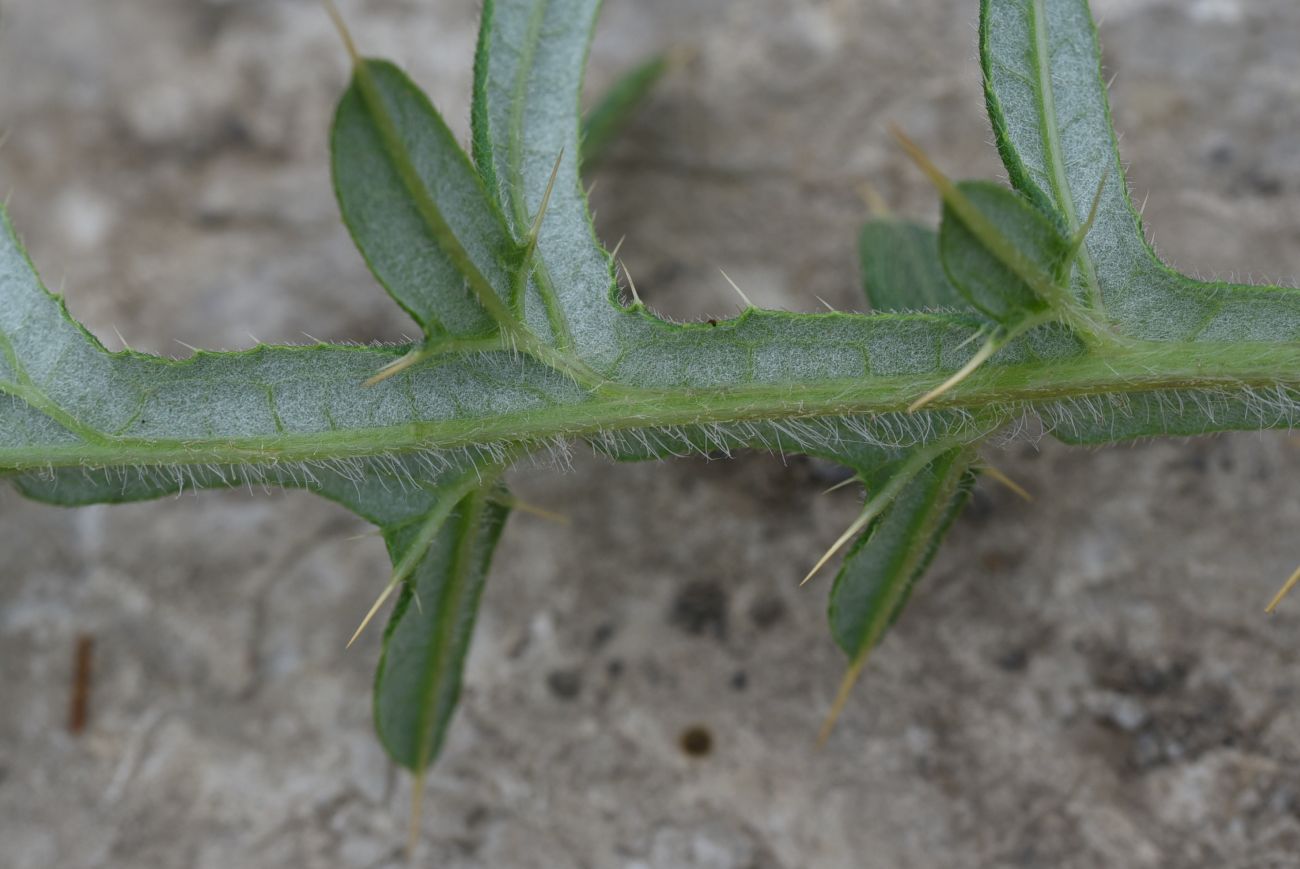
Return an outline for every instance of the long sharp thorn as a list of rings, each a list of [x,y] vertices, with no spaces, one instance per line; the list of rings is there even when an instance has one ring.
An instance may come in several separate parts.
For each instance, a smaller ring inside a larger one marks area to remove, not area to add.
[[[389,581],[348,642],[347,648],[353,644],[401,582],[411,576],[427,553],[433,540],[457,502],[459,498],[443,497],[431,511],[412,542],[394,568]]]
[[[1055,306],[1064,306],[1070,301],[1063,296],[1065,291],[1058,287],[1051,276],[1043,272],[1039,266],[1025,254],[993,223],[979,209],[935,164],[921,148],[896,125],[891,125],[890,130],[906,153],[927,177],[940,194],[945,204],[988,251],[1034,290],[1042,298]]]
[[[124,350],[131,351],[132,349],[115,324],[112,327],[115,334],[121,343]]]
[[[923,451],[916,454],[875,493],[864,506],[859,516],[833,544],[814,566],[800,583],[801,588],[855,535],[863,529],[890,505],[908,482],[916,476],[933,458],[936,453],[927,454]]]
[[[814,297],[830,312],[835,313],[837,310],[824,299],[818,295]]]
[[[422,814],[423,796],[426,782],[427,766],[414,774],[414,779],[412,784],[411,807],[406,848],[408,861],[413,861],[414,855],[420,839],[423,813]]]
[[[1300,568],[1298,568],[1290,577],[1287,581],[1274,597],[1266,608],[1266,613],[1271,614],[1273,613],[1286,595],[1300,582]]]
[[[361,58],[351,34],[342,16],[333,0],[320,0],[335,27],[354,66],[360,66]]]
[[[1103,193],[1110,176],[1109,166],[1103,175],[1093,198],[1088,216],[1084,223],[1080,226],[1071,240],[1069,248],[1071,258],[1080,250],[1097,219]]]
[[[1027,502],[1034,503],[1034,497],[1023,487],[999,469],[984,462],[982,472]]]
[[[535,218],[529,232],[528,248],[530,252],[536,247],[542,222],[547,211],[549,203],[564,155],[563,147],[557,156]]]
[[[954,351],[964,348],[965,346],[978,339],[984,332],[983,327],[974,332],[961,342],[954,347]]]
[[[626,239],[626,235],[622,235],[611,252],[610,250],[609,256],[611,260],[617,260],[618,254]]]
[[[963,367],[942,383],[912,403],[908,408],[908,413],[914,413],[959,384],[973,373],[999,349],[1000,345],[994,338],[990,338]]]
[[[418,348],[408,352],[401,357],[385,365],[362,384],[367,387],[371,387],[398,374],[416,364],[427,357],[427,350],[423,348]]]
[[[375,601],[346,645],[346,648],[350,648],[373,619],[383,605],[405,577],[399,572],[395,571],[389,582]]]
[[[842,679],[831,708],[820,729],[817,742],[819,748],[824,747],[830,736],[838,719],[845,708],[854,686],[858,680],[867,662],[868,654],[864,653],[852,663]]]
[[[868,510],[863,512],[830,547],[816,563],[800,583],[800,587],[806,585],[813,577],[832,557],[874,518],[874,513]]]
[[[563,525],[571,525],[571,518],[564,514],[546,509],[515,498],[511,498],[497,502],[520,512]]]
[[[857,192],[867,207],[871,216],[877,219],[887,219],[892,217],[892,212],[887,202],[877,189],[869,181],[864,181],[857,186]]]
[[[821,494],[826,495],[851,485],[859,481],[858,476],[850,476],[850,477],[824,490]]]
[[[891,133],[910,158],[927,177],[935,188],[947,199],[955,192],[955,185],[938,167],[918,144],[908,137],[899,126],[891,124],[889,129]]]
[[[623,270],[628,282],[629,288],[632,294],[635,304],[639,305],[643,304],[637,292],[634,282],[625,262],[620,261],[620,265]]]
[[[745,294],[733,280],[729,277],[725,271],[719,268],[719,271],[732,288],[740,297],[747,308],[754,308],[753,304]]]

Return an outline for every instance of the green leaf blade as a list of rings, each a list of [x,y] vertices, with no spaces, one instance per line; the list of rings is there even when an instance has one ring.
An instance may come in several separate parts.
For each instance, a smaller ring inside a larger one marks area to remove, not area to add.
[[[925,572],[946,531],[964,505],[973,477],[971,467],[979,439],[974,438],[931,459],[853,543],[833,584],[828,607],[832,636],[853,661],[836,703],[841,707],[869,652],[901,612],[913,586]],[[969,308],[976,293],[960,288],[950,279],[954,224],[968,237],[965,243],[977,248],[983,258],[992,256],[946,208],[943,220],[950,254],[944,256],[944,234],[910,224],[876,219],[864,227],[860,249],[868,298],[874,309],[907,308],[918,295],[936,305]],[[878,494],[911,463],[924,460],[921,447],[908,450],[844,451],[837,460],[855,469],[871,494]]]
[[[599,7],[599,0],[495,0],[485,8],[476,66],[473,120],[475,149],[483,177],[496,181],[494,191],[517,235],[527,232],[537,213],[558,160],[556,180],[537,244],[539,266],[533,278],[553,317],[565,323],[575,351],[593,367],[602,368],[618,357],[621,349],[614,335],[619,312],[614,303],[615,285],[611,260],[595,237],[579,172],[582,147],[580,97],[588,46]]]
[[[1094,194],[1100,189],[1098,216],[1084,243],[1073,277],[1077,295],[1108,316],[1125,335],[1146,341],[1234,340],[1300,341],[1300,292],[1286,288],[1195,281],[1177,273],[1161,262],[1147,241],[1124,176],[1101,69],[1097,32],[1086,0],[982,0],[980,45],[987,105],[999,151],[1014,186],[1038,204],[1061,215],[1071,233],[1083,225]]]
[[[939,248],[944,270],[954,286],[970,305],[998,322],[1010,325],[1048,307],[1050,302],[1003,258],[998,256],[949,205],[945,205],[940,235]],[[1014,246],[1014,255],[1025,263],[1020,272],[1031,269],[1046,277],[1055,274],[1068,250],[1068,243],[1057,227],[1039,210],[1014,191],[989,182],[960,182],[955,187],[986,224]]]
[[[974,479],[971,468],[974,457],[971,448],[963,447],[944,452],[907,483],[893,502],[853,544],[835,581],[829,602],[829,618],[833,639],[855,663],[868,654],[899,615],[919,577],[925,572],[949,527],[963,507]],[[869,491],[882,486],[896,465],[876,469],[869,479]]]
[[[378,281],[426,332],[476,336],[491,333],[504,316],[520,249],[466,155],[427,98],[398,68],[384,61],[361,60],[352,82],[339,103],[332,132],[332,159],[335,187],[344,221]]]
[[[942,266],[939,250],[939,235],[934,230],[916,223],[890,218],[878,218],[865,224],[858,239],[864,289],[872,311],[884,312],[925,311],[968,308],[966,300],[952,283]]]
[[[482,591],[493,552],[510,509],[491,499],[490,493],[479,489],[463,499],[449,518],[404,589],[386,630],[374,688],[375,724],[383,744],[393,761],[414,773],[424,770],[437,757],[459,698],[465,662]],[[384,534],[395,562],[406,545],[410,529],[397,529]]]

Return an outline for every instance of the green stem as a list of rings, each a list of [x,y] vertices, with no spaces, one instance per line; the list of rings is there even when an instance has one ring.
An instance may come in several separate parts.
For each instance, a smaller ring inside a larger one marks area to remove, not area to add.
[[[0,448],[0,470],[37,470],[61,467],[160,466],[179,464],[263,464],[298,461],[326,461],[418,450],[447,449],[502,442],[530,442],[649,428],[904,412],[915,399],[948,377],[948,373],[837,379],[804,383],[758,384],[673,390],[643,389],[607,382],[579,402],[447,420],[414,421],[395,426],[229,438],[214,437],[173,440],[108,439],[93,443]],[[1019,411],[1024,405],[1090,397],[1172,390],[1213,390],[1226,395],[1244,395],[1248,389],[1300,388],[1300,345],[1272,343],[1235,344],[1135,342],[1102,355],[1088,354],[1032,365],[986,366],[932,402],[926,410],[958,408],[994,415]],[[9,386],[8,391],[26,400],[22,389]]]

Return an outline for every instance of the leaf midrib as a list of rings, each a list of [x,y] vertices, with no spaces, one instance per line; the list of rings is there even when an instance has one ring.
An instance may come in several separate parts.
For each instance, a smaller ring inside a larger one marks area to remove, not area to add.
[[[908,546],[892,560],[889,573],[897,578],[889,584],[885,598],[876,608],[860,639],[854,657],[866,655],[877,645],[897,610],[901,599],[925,557],[933,534],[942,522],[944,515],[962,474],[966,472],[974,458],[973,448],[968,448],[962,456],[953,458],[941,472],[936,466],[941,463],[942,456],[934,457],[921,472],[944,476],[928,491],[921,506],[919,519],[910,525],[912,532],[909,537],[920,544]]]
[[[1041,126],[1054,196],[1066,219],[1070,235],[1077,233],[1081,226],[1068,178],[1055,103],[1055,92],[1051,69],[1050,46],[1044,0],[1031,0],[1027,11],[1031,18],[1033,46],[1032,52],[1036,74],[1036,88],[1038,92]],[[1104,301],[1093,261],[1085,241],[1076,256],[1086,284],[1088,304],[1099,313],[1104,312]]]
[[[416,771],[424,769],[431,760],[436,740],[437,709],[441,691],[436,689],[445,681],[456,633],[455,622],[461,612],[456,599],[465,592],[466,580],[472,569],[473,549],[480,519],[486,500],[484,489],[478,489],[464,499],[462,512],[458,519],[456,540],[438,608],[440,614],[438,628],[426,659],[426,672],[421,687],[421,702],[418,720],[419,743],[417,748]]]
[[[502,328],[518,327],[514,315],[504,303],[491,283],[482,273],[447,221],[420,177],[387,109],[369,70],[370,60],[359,60],[354,73],[365,105],[385,144],[384,150],[435,241],[464,277],[473,290],[477,301]],[[479,176],[467,164],[467,170],[475,179]]]
[[[10,382],[0,380],[0,394],[13,395],[47,416],[85,441],[96,444],[106,444],[112,442],[112,436],[83,423],[52,399],[33,382],[15,352],[11,342],[6,335],[0,332],[0,350],[12,370],[15,380]]]
[[[540,0],[533,7],[517,73],[510,92],[509,124],[506,132],[507,174],[507,193],[518,233],[526,232],[530,222],[522,164],[524,115],[527,105],[527,93],[549,0]],[[561,353],[572,357],[573,338],[565,314],[560,305],[544,254],[539,250],[530,268],[520,270],[525,284],[531,275]]]
[[[507,130],[507,187],[517,228],[521,231],[529,224],[523,179],[522,161],[523,139],[522,132],[527,90],[547,5],[546,0],[540,0],[533,6],[524,43],[520,48],[520,64],[511,87],[510,99],[509,124]]]

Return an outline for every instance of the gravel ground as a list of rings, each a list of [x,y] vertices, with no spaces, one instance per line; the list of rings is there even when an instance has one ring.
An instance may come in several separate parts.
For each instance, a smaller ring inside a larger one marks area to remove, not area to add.
[[[852,491],[823,496],[825,468],[766,456],[623,467],[578,454],[571,470],[525,469],[512,482],[526,499],[572,517],[568,526],[516,515],[504,536],[469,665],[466,695],[443,758],[430,777],[418,866],[766,869],[806,867],[1290,867],[1300,863],[1300,702],[1293,649],[1300,604],[1266,620],[1261,608],[1298,560],[1300,447],[1294,435],[1270,434],[1075,452],[1049,442],[1014,445],[992,459],[1038,495],[1032,506],[984,482],[906,615],[881,648],[829,745],[817,752],[813,738],[844,667],[824,628],[825,583],[796,591],[802,570],[856,511]],[[206,494],[151,504],[67,511],[29,504],[0,491],[0,867],[398,867],[410,786],[387,762],[372,736],[368,692],[379,632],[346,654],[342,646],[387,571],[381,544],[343,511],[303,495]],[[347,70],[323,12],[310,0],[0,0],[0,188],[46,279],[106,343],[184,356],[182,344],[234,348],[260,341],[396,338],[411,328],[371,281],[340,225],[329,186],[325,128]],[[649,52],[675,46],[684,56],[602,168],[594,201],[604,238],[628,237],[623,252],[646,301],[672,316],[730,314],[736,303],[716,269],[724,267],[760,305],[858,308],[854,234],[866,211],[853,188],[868,179],[903,213],[934,217],[934,197],[884,133],[897,120],[955,175],[997,175],[974,62],[976,3],[890,0],[610,0],[591,62],[593,91]],[[1300,267],[1300,8],[1293,0],[1097,0],[1125,156],[1162,253],[1187,271],[1291,280]],[[464,135],[476,12],[472,1],[353,0],[344,6],[364,48],[405,64]],[[89,728],[74,738],[65,726],[77,636],[95,639]]]

